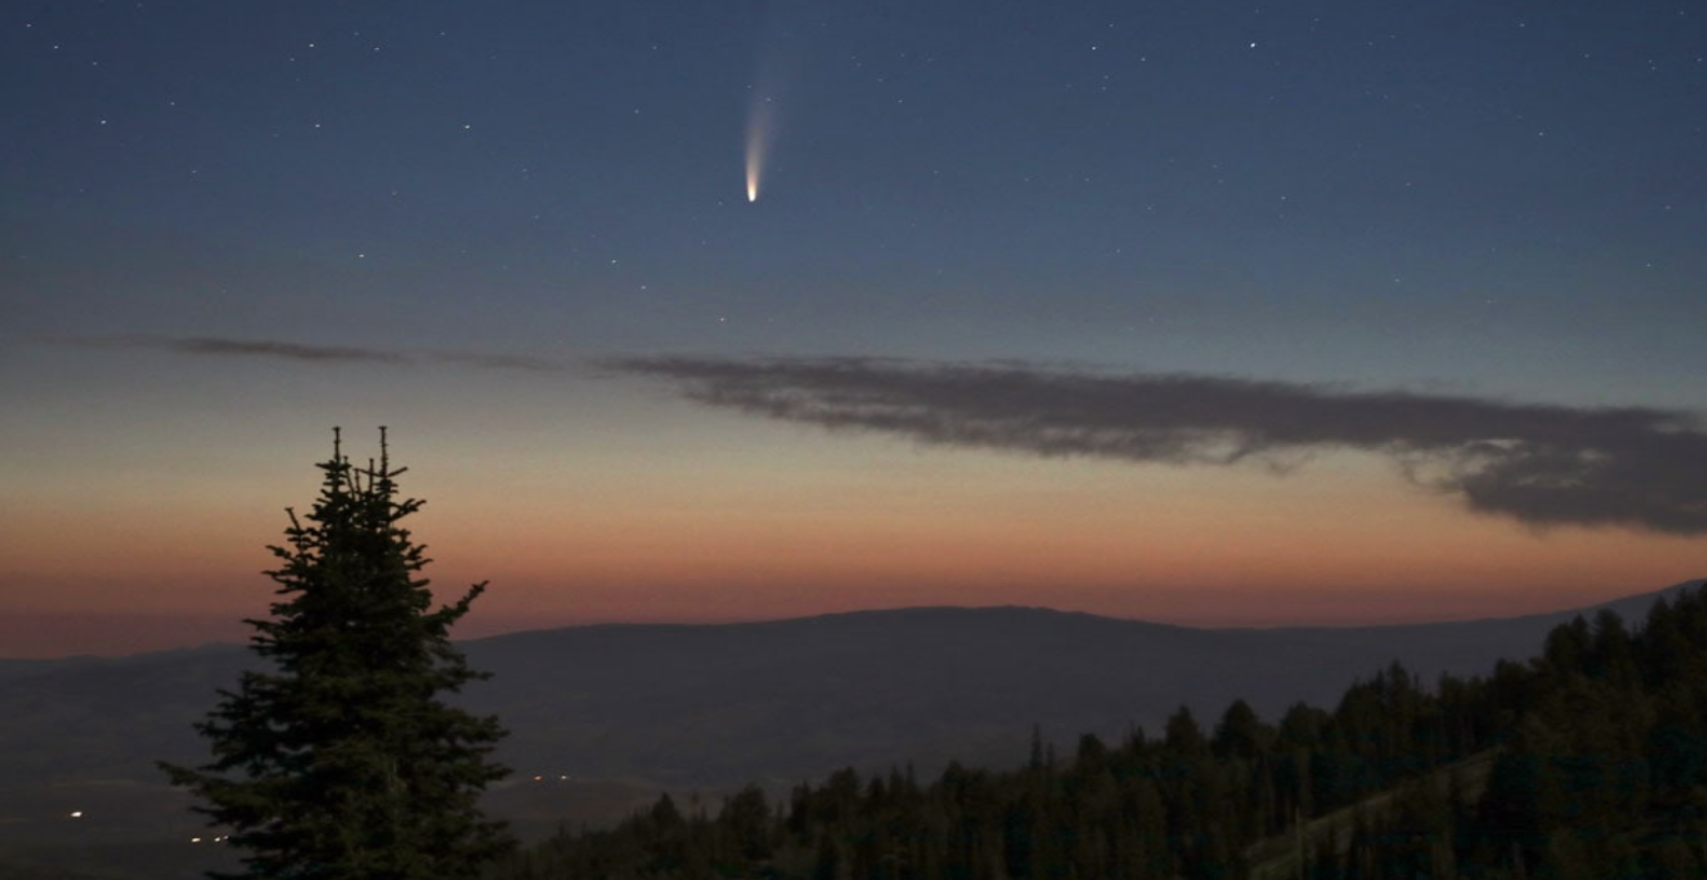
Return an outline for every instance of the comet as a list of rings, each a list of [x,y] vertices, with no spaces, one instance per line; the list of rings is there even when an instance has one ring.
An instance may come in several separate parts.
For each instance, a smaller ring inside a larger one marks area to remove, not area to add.
[[[760,96],[756,92],[749,104],[746,132],[745,159],[746,192],[749,204],[757,201],[766,157],[773,134],[771,122],[772,99],[768,96]]]
[[[806,7],[812,5],[774,0],[757,0],[762,12],[753,79],[747,85],[746,122],[744,136],[744,165],[747,203],[755,203],[764,190],[772,154],[783,129],[778,116],[791,91],[790,85],[801,60],[813,54],[802,35],[812,30],[804,16]]]

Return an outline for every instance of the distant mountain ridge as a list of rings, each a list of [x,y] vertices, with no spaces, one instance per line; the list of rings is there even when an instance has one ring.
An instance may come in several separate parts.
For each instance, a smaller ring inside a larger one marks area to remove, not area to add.
[[[473,663],[499,673],[472,701],[500,711],[517,734],[517,754],[574,775],[625,775],[676,783],[814,774],[842,765],[928,764],[949,759],[1016,761],[1033,726],[1063,741],[1087,730],[1115,738],[1137,724],[1153,731],[1181,703],[1210,716],[1240,697],[1271,719],[1295,701],[1335,700],[1346,685],[1397,660],[1430,681],[1441,673],[1481,674],[1502,657],[1525,658],[1538,651],[1547,629],[1605,606],[1638,621],[1658,596],[1698,583],[1693,582],[1587,609],[1467,622],[1348,628],[1202,629],[1032,608],[922,608],[847,613],[769,622],[711,626],[604,625],[514,634],[466,643]],[[578,754],[560,745],[530,752],[524,737],[535,723],[605,746]],[[679,725],[693,732],[679,740],[669,732]],[[507,676],[503,670],[528,668],[526,677]]]
[[[1551,626],[1606,606],[1637,622],[1658,597],[1701,582],[1691,582],[1585,609],[1463,622],[1340,628],[1201,629],[1037,608],[910,608],[736,624],[604,624],[508,634],[460,643],[476,667],[494,672],[493,680],[471,686],[465,700],[475,710],[498,713],[513,732],[501,755],[518,772],[645,780],[667,785],[723,785],[755,778],[808,776],[846,765],[1017,758],[1033,725],[1062,740],[1088,730],[1116,738],[1136,724],[1152,730],[1181,703],[1208,717],[1240,697],[1271,719],[1293,702],[1334,700],[1347,684],[1397,660],[1425,678],[1485,673],[1501,657],[1528,658]],[[154,758],[195,761],[203,750],[189,726],[252,659],[243,647],[230,645],[118,658],[0,664],[0,782],[43,777],[151,778]]]

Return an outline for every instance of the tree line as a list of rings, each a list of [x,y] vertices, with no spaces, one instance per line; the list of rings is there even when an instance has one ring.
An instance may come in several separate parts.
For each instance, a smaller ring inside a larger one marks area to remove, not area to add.
[[[866,775],[849,768],[782,794],[749,785],[712,808],[668,796],[610,830],[563,833],[500,861],[488,874],[502,880],[562,878],[813,878],[817,880],[1057,880],[1274,877],[1350,880],[1369,878],[1682,878],[1707,876],[1707,596],[1697,589],[1656,603],[1638,628],[1609,610],[1556,627],[1529,662],[1503,661],[1484,677],[1443,677],[1429,685],[1396,663],[1348,687],[1332,711],[1297,703],[1271,724],[1241,699],[1206,721],[1181,706],[1154,735],[1137,728],[1116,744],[1082,734],[1069,756],[1058,756],[1036,733],[1025,765],[1003,772],[951,764],[934,779],[922,781],[910,767]]]

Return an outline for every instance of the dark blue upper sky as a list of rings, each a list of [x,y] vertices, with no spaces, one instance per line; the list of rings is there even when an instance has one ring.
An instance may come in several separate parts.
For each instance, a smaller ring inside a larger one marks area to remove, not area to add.
[[[512,350],[750,350],[1076,359],[1109,365],[1334,379],[1463,382],[1527,392],[1565,377],[1599,398],[1622,395],[1664,379],[1706,328],[1707,12],[1678,3],[1308,2],[1269,5],[991,2],[591,3],[70,2],[8,3],[0,16],[7,325],[32,333],[160,332],[347,342],[377,332],[411,342]],[[745,204],[740,151],[753,92],[771,98],[776,131],[759,203]]]

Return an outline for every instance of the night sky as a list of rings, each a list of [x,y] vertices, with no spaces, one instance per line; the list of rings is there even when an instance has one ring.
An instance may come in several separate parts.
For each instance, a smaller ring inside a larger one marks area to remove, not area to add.
[[[1207,626],[1412,621],[1551,610],[1668,586],[1707,571],[1707,11],[1682,2],[1300,2],[1269,5],[981,0],[560,3],[44,0],[0,5],[0,657],[116,652],[237,638],[270,598],[268,545],[310,500],[336,424],[358,458],[377,450],[377,425],[388,425],[442,587],[492,580],[463,634],[598,621],[718,621],[921,604],[1027,604]]]

